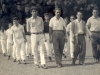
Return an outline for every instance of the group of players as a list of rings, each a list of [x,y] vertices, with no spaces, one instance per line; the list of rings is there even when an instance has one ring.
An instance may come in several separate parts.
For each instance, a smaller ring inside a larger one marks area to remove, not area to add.
[[[43,19],[37,15],[38,11],[36,7],[32,7],[31,10],[32,17],[26,19],[26,27],[27,33],[25,33],[25,27],[18,22],[18,18],[16,17],[13,18],[13,24],[11,23],[7,24],[9,25],[9,27],[6,31],[2,25],[1,28],[0,35],[1,49],[4,56],[8,55],[8,61],[12,55],[15,63],[17,60],[19,64],[24,63],[22,64],[26,64],[26,56],[28,59],[30,55],[34,57],[34,64],[38,67],[40,67],[39,63],[38,54],[40,53],[40,56],[41,68],[47,69],[48,67],[46,66],[45,51],[44,51],[46,48],[47,55],[50,61],[52,61],[52,53],[54,49],[56,63],[58,68],[62,67],[62,55],[66,56],[63,52],[67,50],[68,49],[64,48],[65,42],[67,43],[69,39],[70,45],[70,53],[72,60],[72,64],[75,65],[75,61],[77,60],[77,56],[79,55],[79,63],[80,65],[84,65],[86,50],[86,44],[85,35],[87,35],[90,39],[91,37],[93,52],[93,56],[96,62],[97,60],[98,62],[99,58],[97,54],[97,45],[100,44],[99,42],[100,38],[100,28],[99,23],[100,25],[100,19],[98,16],[98,9],[93,9],[93,16],[88,19],[87,24],[82,20],[83,15],[84,16],[81,11],[78,11],[77,14],[77,18],[76,20],[74,15],[71,15],[70,17],[70,21],[69,25],[68,22],[67,24],[68,18],[63,19],[60,15],[61,15],[61,9],[59,8],[55,8],[55,16],[50,19],[49,14],[47,13],[44,14],[44,21],[43,23]],[[65,28],[65,33],[64,31]],[[39,53],[38,52],[39,50]]]

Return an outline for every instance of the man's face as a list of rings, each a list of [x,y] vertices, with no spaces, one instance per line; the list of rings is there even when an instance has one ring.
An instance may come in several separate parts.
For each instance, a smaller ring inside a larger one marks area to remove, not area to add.
[[[11,22],[10,24],[9,22],[9,28],[13,27],[12,26]]]
[[[37,10],[32,10],[32,13],[31,11],[32,16],[37,16]]]
[[[18,5],[17,8],[19,10],[21,10],[22,9],[20,5]]]
[[[70,19],[71,23],[75,18],[74,16],[71,16]]]
[[[65,21],[66,26],[69,22],[68,18],[67,17],[64,19]]]
[[[83,15],[81,12],[78,12],[77,14],[77,18],[80,19],[82,19]]]
[[[61,14],[61,10],[57,9],[55,11],[55,16],[60,16]]]
[[[13,24],[16,25],[18,24],[18,21],[17,20],[13,20]]]
[[[99,12],[98,14],[98,10],[93,10],[93,13],[92,11],[93,16],[98,16]]]
[[[25,12],[28,12],[30,10],[29,7],[25,7]]]
[[[4,27],[1,27],[1,30],[4,30]]]
[[[47,15],[45,15],[44,18],[45,20],[49,20],[49,16]]]
[[[0,14],[2,14],[2,10],[0,8]]]
[[[5,9],[5,4],[4,5],[3,3],[2,8]]]

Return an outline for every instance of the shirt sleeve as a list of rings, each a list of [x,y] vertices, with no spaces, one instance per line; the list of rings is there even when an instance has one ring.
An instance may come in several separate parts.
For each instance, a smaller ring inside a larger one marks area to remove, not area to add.
[[[14,33],[13,30],[12,26],[11,29],[12,35]]]
[[[41,19],[42,31],[44,30],[44,23],[42,17]]]
[[[25,33],[24,28],[24,26],[22,26],[22,32]]]
[[[30,26],[29,19],[27,19],[26,22],[26,29],[28,33],[30,30]]]
[[[8,34],[7,31],[8,33],[7,29],[5,33],[7,35]]]
[[[70,27],[70,40],[73,41],[74,41],[74,22],[71,22]]]
[[[52,19],[50,19],[49,26],[49,27],[53,27],[53,23]]]
[[[91,25],[90,19],[88,19],[86,25],[89,29]]]
[[[70,28],[69,30],[70,25],[68,24],[66,28],[66,31],[69,32]]]

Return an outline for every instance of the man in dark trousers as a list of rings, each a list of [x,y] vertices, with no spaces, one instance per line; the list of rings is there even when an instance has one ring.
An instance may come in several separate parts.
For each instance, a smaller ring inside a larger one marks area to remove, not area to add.
[[[65,42],[66,36],[65,23],[64,19],[61,17],[60,18],[61,13],[61,9],[57,7],[56,9],[55,7],[55,16],[52,18],[51,19],[49,25],[50,29],[49,27],[50,38],[50,42],[54,42],[53,43],[54,50],[56,63],[59,69],[60,68],[62,67],[62,56]]]
[[[76,61],[78,54],[79,56],[79,64],[82,65],[86,65],[84,63],[85,59],[86,49],[86,42],[85,38],[86,32],[86,25],[84,21],[82,19],[83,15],[81,11],[78,11],[77,14],[77,19],[74,20],[71,25],[71,33],[74,34],[70,37],[72,38],[74,38],[70,40],[74,43],[75,47],[74,52],[74,58],[72,62],[73,65],[75,65],[75,61]]]
[[[97,48],[100,44],[100,17],[98,17],[99,12],[97,8],[94,8],[92,14],[93,14],[92,17],[89,18],[86,25],[87,27],[87,29],[91,38],[92,45],[93,55],[94,60],[96,63],[99,59],[100,61],[100,51],[98,54],[98,50],[97,52],[98,48]],[[99,49],[100,50],[100,46]]]

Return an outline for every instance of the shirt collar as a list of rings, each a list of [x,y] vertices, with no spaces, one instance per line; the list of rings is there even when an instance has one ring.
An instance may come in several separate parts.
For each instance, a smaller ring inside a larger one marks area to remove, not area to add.
[[[36,18],[32,17],[30,18],[33,19],[37,19],[39,17],[37,16]]]
[[[15,27],[19,27],[20,25],[19,23],[19,26],[13,25]]]
[[[100,17],[94,18],[96,17],[92,16],[93,19],[98,19]]]
[[[55,15],[54,18],[56,20],[58,20]],[[60,16],[59,21],[61,18]]]
[[[77,22],[82,23],[82,20],[79,22],[77,18],[76,20]]]

